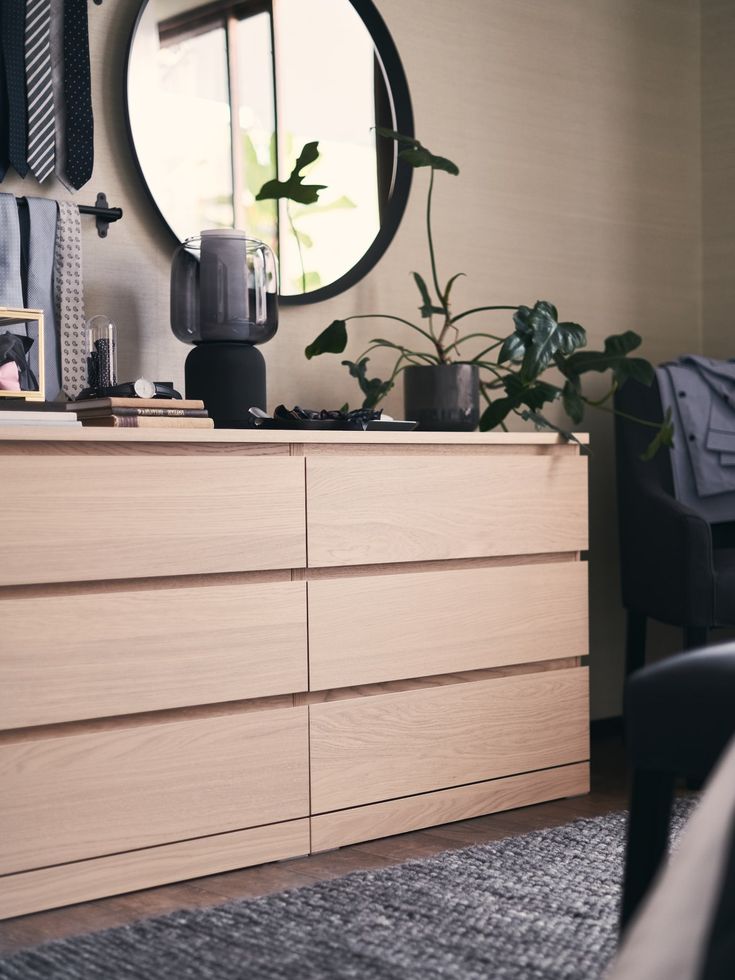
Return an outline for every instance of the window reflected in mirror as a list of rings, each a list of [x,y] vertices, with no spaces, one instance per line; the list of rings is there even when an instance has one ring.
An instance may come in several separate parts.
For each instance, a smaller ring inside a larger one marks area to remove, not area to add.
[[[218,0],[204,4],[193,0],[147,0],[132,40],[128,70],[128,109],[131,134],[143,176],[164,219],[180,241],[207,228],[237,227],[266,242],[279,258],[281,296],[295,296],[318,291],[339,280],[358,264],[378,236],[395,189],[396,168],[394,142],[376,137],[375,126],[396,127],[395,99],[372,35],[350,0]],[[304,171],[304,183],[325,185],[316,202],[305,206],[294,201],[255,200],[265,181],[287,179],[303,146],[318,140],[319,158]]]

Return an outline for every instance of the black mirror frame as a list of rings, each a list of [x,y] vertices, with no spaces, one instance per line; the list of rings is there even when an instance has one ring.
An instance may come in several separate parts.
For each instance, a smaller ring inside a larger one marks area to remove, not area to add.
[[[414,169],[398,160],[392,193],[378,234],[360,259],[343,275],[327,285],[303,294],[278,295],[280,306],[305,305],[329,299],[351,288],[371,270],[386,251],[400,225],[407,203]],[[407,79],[395,44],[385,23],[372,0],[349,0],[369,31],[387,78],[393,102],[395,130],[407,136],[414,137],[414,119]],[[149,0],[142,0],[130,32],[124,64],[124,114],[129,147],[139,176],[149,200],[178,248],[180,241],[161,211],[145,178],[133,137],[128,94],[128,81],[132,48],[140,21]]]

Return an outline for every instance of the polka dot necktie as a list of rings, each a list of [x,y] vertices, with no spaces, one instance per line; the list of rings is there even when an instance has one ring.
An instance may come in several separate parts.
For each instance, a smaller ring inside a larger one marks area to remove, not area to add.
[[[72,187],[79,190],[91,177],[94,157],[93,140],[93,118],[91,98],[87,0],[65,0],[63,7],[63,49],[64,61],[63,76],[64,98],[66,105],[66,175]]]
[[[75,397],[86,385],[86,361],[85,328],[82,271],[81,223],[78,206],[70,201],[59,201],[54,264],[54,275],[56,318],[59,333],[62,388],[70,398]]]
[[[22,178],[28,173],[27,154],[27,111],[24,48],[26,0],[3,0],[0,4],[0,33],[2,40],[8,103],[8,160]]]
[[[8,119],[9,111],[3,52],[3,46],[0,42],[0,181],[2,181],[6,175],[9,163],[8,130]],[[2,21],[0,16],[0,31],[2,28]]]

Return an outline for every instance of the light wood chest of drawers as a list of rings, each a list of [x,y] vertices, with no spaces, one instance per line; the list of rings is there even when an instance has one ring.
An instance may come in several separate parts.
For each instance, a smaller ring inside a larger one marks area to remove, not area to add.
[[[333,435],[269,433],[69,430],[50,437],[47,429],[6,430],[0,443],[0,488],[14,515],[4,529],[0,590],[0,916],[8,916],[317,851],[588,790],[587,616],[587,504],[586,461],[576,447],[542,434],[347,434]]]

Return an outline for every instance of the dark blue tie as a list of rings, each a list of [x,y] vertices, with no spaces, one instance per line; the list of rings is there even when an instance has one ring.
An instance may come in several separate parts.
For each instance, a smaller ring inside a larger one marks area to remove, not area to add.
[[[90,179],[93,167],[93,119],[91,97],[87,5],[87,0],[65,0],[63,26],[64,80],[64,95],[66,106],[66,176],[73,187],[78,189]]]
[[[24,46],[25,34],[25,0],[3,0],[0,4],[0,32],[2,36],[3,54],[8,103],[8,160],[22,178],[28,173],[27,152],[27,117]]]
[[[9,111],[8,107],[7,90],[5,75],[5,68],[3,54],[3,47],[0,43],[0,182],[4,179],[9,164],[8,153],[8,117]],[[3,27],[0,21],[0,29]]]

